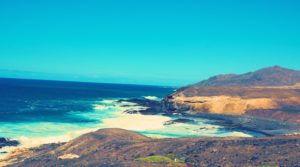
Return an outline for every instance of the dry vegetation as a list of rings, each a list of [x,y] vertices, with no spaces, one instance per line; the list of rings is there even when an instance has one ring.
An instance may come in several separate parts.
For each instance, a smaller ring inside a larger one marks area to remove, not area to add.
[[[284,136],[257,138],[191,138],[169,139],[152,139],[129,131],[118,129],[104,129],[96,132],[87,134],[65,144],[49,145],[42,146],[41,148],[35,148],[28,150],[10,157],[16,163],[11,166],[33,167],[46,166],[126,166],[130,167],[141,166],[226,166],[264,166],[268,165],[291,166],[299,166],[300,146],[300,136]],[[72,159],[59,159],[64,155],[77,155]]]

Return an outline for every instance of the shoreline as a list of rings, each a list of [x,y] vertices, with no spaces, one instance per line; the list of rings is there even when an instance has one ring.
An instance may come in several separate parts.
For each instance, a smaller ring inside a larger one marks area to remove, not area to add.
[[[177,114],[182,116],[180,117],[176,116],[176,114],[165,113],[161,113],[153,112],[157,107],[158,101],[148,99],[139,101],[130,99],[124,100],[118,100],[112,101],[106,100],[106,103],[120,102],[120,105],[113,106],[121,110],[113,113],[117,116],[115,117],[107,118],[103,120],[101,124],[97,127],[86,130],[82,130],[76,134],[73,138],[69,138],[62,141],[50,142],[40,142],[42,143],[24,147],[21,145],[13,148],[10,151],[18,149],[27,148],[33,148],[47,144],[68,142],[79,136],[95,131],[99,129],[112,128],[122,128],[133,131],[143,134],[142,131],[146,132],[150,130],[159,130],[165,127],[165,123],[171,121],[177,121],[173,118],[185,118],[193,120],[193,118],[203,118],[209,120],[209,124],[224,127],[225,130],[232,131],[232,136],[213,136],[209,135],[205,136],[186,136],[174,137],[177,138],[185,138],[189,137],[194,138],[202,138],[213,137],[217,138],[232,137],[250,137],[246,135],[242,135],[242,133],[247,134],[247,132],[254,132],[254,134],[261,134],[252,136],[250,138],[256,138],[262,136],[273,136],[288,135],[287,133],[289,126],[281,124],[275,121],[268,120],[266,123],[266,119],[250,119],[253,117],[246,117],[215,114],[209,114],[203,113],[195,115],[193,114]],[[165,136],[161,134],[155,134],[148,133],[147,136],[158,138],[171,138]],[[101,105],[96,105],[95,109],[100,111],[104,109]],[[268,131],[264,129],[270,129],[270,127],[277,127],[276,131]],[[260,126],[263,124],[269,124],[267,123],[271,124],[262,129]],[[46,140],[50,141],[49,138],[57,138],[57,136],[53,136],[51,137],[46,137],[45,141]],[[175,122],[176,126],[173,127],[182,125],[182,123]],[[284,127],[280,130],[278,130],[278,125]],[[0,160],[6,157],[4,156],[0,156]],[[234,132],[242,132],[239,134],[234,134]],[[152,106],[152,103],[157,104]],[[146,101],[147,105],[144,105]],[[195,126],[201,126],[196,124]],[[135,104],[132,106],[133,102]]]
[[[63,143],[68,142],[79,136],[93,132],[99,129],[114,128],[122,128],[136,132],[142,134],[144,133],[147,136],[157,138],[172,138],[166,136],[162,134],[154,134],[155,130],[160,130],[164,128],[166,122],[174,120],[171,116],[161,115],[144,115],[140,113],[130,114],[122,111],[113,113],[117,115],[117,117],[115,117],[104,119],[102,123],[97,127],[90,129],[84,130],[80,130],[72,133],[76,134],[73,138],[69,137],[73,135],[67,134],[62,136],[58,136],[42,137],[36,139],[32,138],[24,138],[20,141],[18,146],[4,147],[0,148],[7,153],[0,155],[0,159],[5,159],[5,157],[15,150],[24,149],[28,149],[37,147],[42,146],[46,144]],[[190,136],[176,137],[174,138],[183,138],[190,137],[194,138],[201,137],[205,138],[206,137],[213,137],[211,136]],[[237,136],[243,137],[250,137],[250,136],[239,134],[235,134],[231,137]],[[181,124],[173,125],[172,129],[175,129],[181,126]],[[144,132],[148,132],[152,130],[152,133],[147,134]],[[34,141],[32,144],[32,139]]]
[[[127,112],[130,114],[139,113],[145,115],[154,115],[159,114],[167,116],[172,117],[180,115],[183,119],[187,119],[191,121],[196,118],[203,118],[209,120],[211,124],[216,125],[223,127],[228,130],[234,130],[244,132],[242,131],[251,132],[255,134],[260,134],[264,136],[288,135],[300,132],[300,125],[298,124],[272,119],[261,117],[257,117],[249,115],[228,115],[222,114],[204,113],[206,112],[193,114],[189,113],[175,112],[170,113],[168,112],[162,112],[160,108],[161,102],[157,101],[145,100],[146,101],[135,99],[130,99],[126,101],[136,103],[139,105],[145,105],[146,103],[147,110],[133,111]]]
[[[300,125],[288,123],[270,119],[254,117],[245,115],[239,115],[241,116],[233,115],[209,114],[205,113],[204,113],[199,113],[195,114],[182,114],[190,118],[201,118],[210,119],[213,123],[214,124],[219,125],[229,130],[235,129],[236,130],[247,131],[263,135],[264,136],[272,136],[289,135],[299,131],[300,127]]]

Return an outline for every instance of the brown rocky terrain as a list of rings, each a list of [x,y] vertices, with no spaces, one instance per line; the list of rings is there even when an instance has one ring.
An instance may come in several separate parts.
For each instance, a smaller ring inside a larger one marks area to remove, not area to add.
[[[30,167],[53,166],[126,166],[130,167],[139,166],[206,166],[300,166],[299,155],[300,157],[300,136],[283,136],[256,138],[188,138],[166,139],[152,139],[136,133],[119,129],[104,129],[84,135],[67,143],[44,145],[38,148],[34,148],[16,151],[4,160],[2,164],[11,162],[10,166]],[[171,160],[166,161],[166,159],[175,159]]]
[[[276,66],[274,67],[266,68],[258,71],[240,75],[223,75],[217,76],[190,86],[185,87],[178,90],[174,93],[163,100],[163,110],[170,112],[184,112],[193,114],[201,112],[216,114],[243,115],[249,115],[261,117],[265,117],[283,121],[287,121],[295,123],[300,123],[300,71],[290,70]]]

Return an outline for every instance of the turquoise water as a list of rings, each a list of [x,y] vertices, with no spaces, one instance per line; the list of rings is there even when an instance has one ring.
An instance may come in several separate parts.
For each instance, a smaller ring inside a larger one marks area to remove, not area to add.
[[[135,108],[143,110],[145,108],[132,103],[121,103],[114,99],[109,99],[96,101],[92,106],[93,108],[89,111],[84,112],[76,111],[70,111],[67,117],[72,117],[73,119],[80,120],[92,119],[94,121],[74,122],[52,122],[46,121],[24,122],[19,122],[15,123],[9,122],[1,122],[0,133],[2,137],[11,138],[21,141],[24,146],[28,146],[54,142],[65,142],[82,134],[96,130],[100,128],[123,128],[141,133],[153,137],[183,137],[206,136],[215,136],[219,137],[226,136],[249,136],[252,134],[235,131],[229,131],[219,126],[213,124],[208,120],[199,118],[193,123],[180,123],[169,125],[164,125],[165,122],[176,118],[176,116],[171,117],[159,115],[154,116],[134,114],[127,114],[123,112],[130,108]],[[121,122],[125,122],[124,126]]]
[[[146,108],[130,102],[119,102],[118,99],[145,98],[155,100],[159,99],[171,93],[174,89],[172,88],[131,85],[100,84],[82,83],[43,81],[0,79],[0,91],[1,95],[0,100],[0,137],[8,138],[18,140],[23,147],[28,147],[37,146],[41,144],[57,142],[66,142],[85,133],[94,131],[101,128],[121,128],[135,131],[151,137],[184,137],[207,136],[221,137],[226,136],[250,136],[257,135],[250,132],[235,131],[226,129],[220,126],[216,125],[210,120],[198,118],[192,123],[177,123],[169,125],[165,125],[166,122],[181,117],[177,116],[126,114],[123,112],[130,109],[142,110]],[[13,149],[14,148],[3,148],[0,152]]]

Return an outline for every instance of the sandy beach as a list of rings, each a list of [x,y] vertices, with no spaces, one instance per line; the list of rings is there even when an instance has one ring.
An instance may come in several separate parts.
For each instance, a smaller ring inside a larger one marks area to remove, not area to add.
[[[138,131],[155,130],[164,128],[164,123],[171,120],[171,118],[169,117],[157,115],[150,115],[132,114],[128,114],[120,112],[118,113],[116,113],[120,116],[116,118],[111,118],[103,120],[103,125],[101,125],[105,128],[121,128],[129,130]]]

